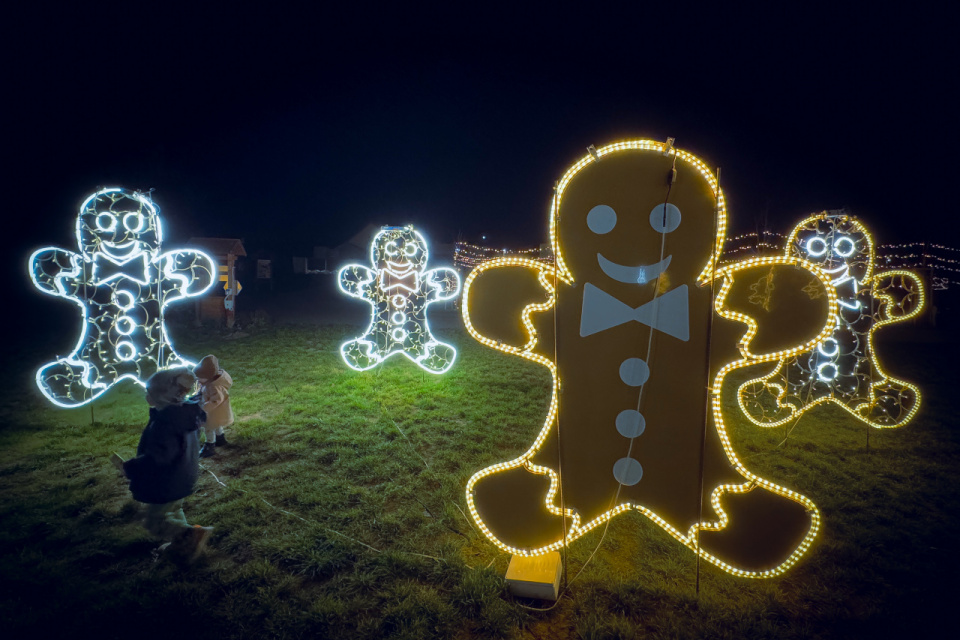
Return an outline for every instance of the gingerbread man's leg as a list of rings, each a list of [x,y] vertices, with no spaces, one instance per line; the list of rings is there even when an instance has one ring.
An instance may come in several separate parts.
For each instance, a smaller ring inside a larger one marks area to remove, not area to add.
[[[758,478],[757,481],[725,490],[718,490],[712,498],[714,509],[723,513],[723,524],[715,529],[703,528],[691,536],[701,556],[725,570],[761,577],[775,575],[791,567],[807,550],[818,532],[820,520],[819,512],[809,498],[793,492],[786,494],[783,489]]]
[[[44,395],[53,402],[61,406],[69,408],[82,405],[98,397],[106,391],[111,385],[101,381],[98,371],[88,363],[76,362],[60,359],[43,367],[37,371],[36,377],[39,387]]]
[[[424,345],[424,353],[416,359],[417,363],[424,368],[434,373],[438,374],[446,372],[453,365],[456,355],[455,347],[435,340],[431,340]]]
[[[568,508],[565,518],[562,510],[557,507],[560,501],[558,493],[560,476],[555,469],[536,464],[529,459],[520,459],[512,462],[497,464],[479,471],[468,481],[467,490],[468,505],[474,518],[484,532],[499,545],[513,553],[558,548],[566,541],[570,541],[581,518]],[[555,455],[555,432],[551,429],[551,433],[546,440],[545,447],[550,452],[545,455],[537,455],[538,462],[543,458]]]
[[[666,509],[658,514],[685,535],[682,542],[706,560],[729,572],[756,577],[769,577],[785,570],[797,562],[811,544],[819,529],[820,515],[813,502],[807,497],[753,474],[737,459],[730,446],[723,423],[716,425],[717,416],[732,413],[716,403],[705,433],[699,515],[694,517],[695,526],[683,527],[680,519],[670,517]]]
[[[383,358],[375,342],[362,338],[344,343],[340,348],[342,355],[346,363],[353,368],[359,371],[364,371],[373,368],[382,362]]]
[[[920,394],[918,389],[912,385],[892,378],[886,378],[881,381],[874,383],[870,401],[861,403],[852,408],[857,416],[872,426],[883,427],[898,427],[909,421],[920,406]]]

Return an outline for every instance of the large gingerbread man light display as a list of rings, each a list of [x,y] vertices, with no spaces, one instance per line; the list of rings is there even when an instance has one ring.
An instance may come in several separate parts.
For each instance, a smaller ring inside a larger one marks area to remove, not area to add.
[[[455,298],[460,290],[459,276],[453,269],[444,267],[425,270],[429,255],[426,240],[411,226],[401,227],[384,227],[371,242],[371,266],[352,264],[339,269],[338,279],[341,290],[350,296],[366,300],[371,306],[371,320],[365,334],[341,345],[341,353],[346,365],[360,372],[373,368],[391,356],[401,353],[426,371],[436,374],[444,373],[453,366],[457,352],[453,346],[437,340],[432,333],[427,318],[427,306],[433,302]]]
[[[820,403],[833,402],[863,422],[875,428],[899,427],[909,422],[920,407],[921,394],[916,386],[888,375],[881,366],[875,351],[874,334],[881,327],[915,317],[924,307],[924,291],[921,279],[911,271],[897,270],[875,272],[875,255],[872,237],[862,223],[847,215],[824,212],[808,217],[795,227],[786,244],[785,255],[800,257],[817,264],[830,275],[838,296],[838,310],[832,333],[812,350],[780,361],[772,372],[761,378],[745,382],[737,392],[740,406],[751,421],[760,426],[773,427],[798,418],[805,412]]]
[[[715,263],[725,240],[726,216],[722,192],[707,166],[691,154],[654,141],[637,140],[594,149],[566,172],[557,185],[549,223],[556,265],[519,258],[503,258],[479,265],[465,280],[463,314],[468,331],[486,346],[542,364],[552,372],[554,387],[547,417],[529,449],[517,458],[481,469],[467,483],[467,500],[472,517],[490,540],[511,554],[540,555],[566,545],[616,515],[632,510],[643,514],[704,559],[738,576],[771,577],[793,565],[810,545],[819,527],[819,511],[810,499],[750,472],[736,456],[720,397],[729,372],[812,348],[830,334],[838,299],[827,274],[799,257],[772,257],[719,267]],[[762,304],[757,304],[750,286],[762,275],[774,283]]]
[[[164,316],[166,306],[178,300],[202,294],[213,285],[217,266],[210,256],[192,248],[161,253],[162,229],[157,206],[141,193],[110,187],[94,193],[82,205],[75,225],[79,253],[52,247],[36,250],[29,259],[29,270],[34,284],[43,293],[68,299],[79,306],[83,315],[80,338],[72,353],[40,368],[35,379],[43,394],[52,402],[62,407],[78,407],[97,398],[120,380],[130,379],[144,386],[147,379],[159,369],[193,364],[175,351],[166,330]]]

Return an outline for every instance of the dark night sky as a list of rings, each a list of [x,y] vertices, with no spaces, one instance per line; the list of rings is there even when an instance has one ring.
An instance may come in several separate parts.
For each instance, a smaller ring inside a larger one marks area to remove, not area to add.
[[[367,224],[416,224],[434,241],[475,240],[484,232],[504,246],[534,245],[545,238],[547,205],[553,183],[589,144],[600,145],[627,137],[677,138],[677,145],[720,167],[735,234],[761,224],[786,233],[803,214],[847,206],[877,232],[880,241],[937,240],[960,246],[960,234],[948,230],[953,191],[956,54],[947,43],[947,16],[900,8],[800,13],[770,4],[760,11],[657,14],[648,8],[555,15],[547,10],[498,10],[489,5],[421,12],[364,4],[351,14],[318,8],[282,13],[269,6],[205,11],[134,7],[128,3],[112,9],[18,9],[3,25],[7,218],[20,228],[8,265],[28,289],[24,265],[31,249],[48,244],[71,248],[76,207],[99,185],[151,189],[163,212],[169,248],[193,235],[242,236],[249,247],[274,246],[306,253],[312,245],[336,245]]]

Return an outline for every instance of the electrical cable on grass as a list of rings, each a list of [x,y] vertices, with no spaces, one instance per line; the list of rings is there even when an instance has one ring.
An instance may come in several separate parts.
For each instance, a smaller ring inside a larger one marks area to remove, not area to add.
[[[364,547],[378,554],[383,554],[385,552],[368,544],[335,530],[320,524],[320,523],[306,519],[292,512],[277,507],[269,502],[261,496],[253,494],[243,489],[237,488],[233,489],[241,493],[255,496],[272,509],[308,524],[314,525],[327,532],[334,534]],[[437,557],[419,553],[402,550],[393,550],[393,552],[398,553],[426,558],[439,562],[444,563],[447,561]],[[231,488],[217,477],[212,471],[201,464],[200,468],[210,474],[218,484],[227,489]]]

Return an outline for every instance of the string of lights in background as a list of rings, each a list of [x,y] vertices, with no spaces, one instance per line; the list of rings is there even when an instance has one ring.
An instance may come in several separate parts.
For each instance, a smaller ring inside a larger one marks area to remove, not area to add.
[[[960,249],[932,242],[885,243],[876,247],[877,264],[885,269],[926,269],[930,271],[929,286],[931,290],[948,290],[951,286],[960,287]],[[487,247],[459,241],[455,244],[454,263],[457,268],[468,271],[487,261],[500,258],[529,258],[551,265],[555,259],[548,248],[511,249]],[[722,262],[731,262],[753,256],[776,255],[782,252],[788,235],[771,231],[744,233],[727,239]]]
[[[528,258],[549,264],[553,262],[553,256],[549,247],[543,248],[539,247],[513,250],[503,248],[499,249],[491,247],[486,247],[464,242],[456,242],[454,253],[454,263],[457,268],[468,271],[489,260],[504,258]]]
[[[948,290],[951,286],[960,287],[960,249],[932,242],[885,243],[876,247],[876,260],[878,268],[886,270],[909,269],[925,269],[930,271],[929,287],[933,290]],[[729,262],[756,255],[772,255],[782,252],[788,239],[788,235],[770,231],[762,231],[742,234],[728,238],[723,255],[723,262]]]

